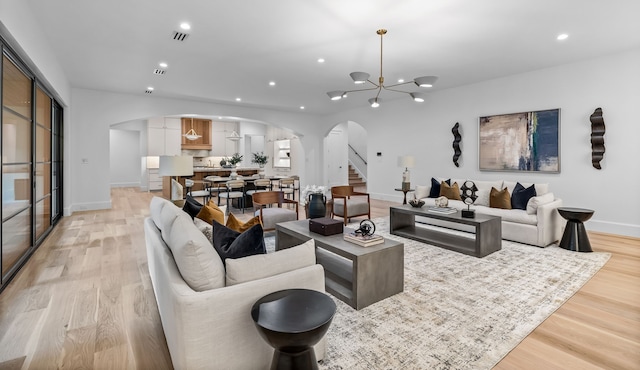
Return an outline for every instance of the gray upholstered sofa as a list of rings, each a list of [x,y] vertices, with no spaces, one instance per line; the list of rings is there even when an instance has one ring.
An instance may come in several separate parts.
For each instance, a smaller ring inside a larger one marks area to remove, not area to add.
[[[478,189],[476,193],[478,197],[475,203],[469,207],[479,213],[502,217],[502,238],[522,243],[545,247],[559,240],[562,235],[564,224],[563,220],[556,209],[562,206],[562,200],[556,198],[549,190],[548,183],[534,184],[537,196],[529,200],[526,210],[518,209],[510,209],[490,208],[489,203],[490,188],[494,187],[499,190],[506,188],[512,194],[517,182],[499,180],[495,181],[480,181],[472,180]],[[425,200],[425,207],[435,206],[435,198],[430,198],[431,184],[426,185],[419,185],[415,187],[415,198]],[[442,223],[430,218],[418,217],[416,221],[469,231],[464,225],[449,223]],[[448,206],[457,209],[466,209],[467,205],[459,200],[448,200]],[[461,188],[466,179],[450,179],[451,186],[456,182]],[[531,183],[520,183],[525,187],[531,187]],[[438,178],[437,181],[444,181],[444,178]]]
[[[190,216],[170,202],[154,196],[150,206],[150,217],[145,219],[144,226],[149,272],[174,369],[265,369],[269,367],[273,350],[259,335],[250,316],[250,309],[257,300],[267,294],[284,289],[303,288],[324,292],[324,269],[315,262],[315,248],[313,240],[296,247],[272,253],[226,260],[226,269],[217,253],[203,233],[195,226]],[[317,360],[324,359],[326,344],[324,339],[315,346]]]

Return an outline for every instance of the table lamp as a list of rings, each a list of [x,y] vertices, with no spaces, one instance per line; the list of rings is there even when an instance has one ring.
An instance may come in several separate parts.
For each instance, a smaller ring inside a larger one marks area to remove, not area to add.
[[[172,177],[183,176],[193,176],[193,156],[160,156],[159,161],[159,170],[158,172],[159,176],[166,176]],[[173,182],[172,180],[171,191],[171,200],[182,200],[182,194],[177,195],[179,189],[174,189]]]
[[[404,167],[405,169],[403,173],[402,180],[402,190],[407,192],[410,188],[410,173],[408,168],[413,168],[415,165],[415,158],[412,156],[399,156],[398,159],[398,167]]]

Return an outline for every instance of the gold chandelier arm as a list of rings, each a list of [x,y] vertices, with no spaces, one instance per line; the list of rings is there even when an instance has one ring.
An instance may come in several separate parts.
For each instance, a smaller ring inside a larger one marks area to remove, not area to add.
[[[404,83],[399,83],[387,86],[383,86],[381,87],[387,90],[394,91],[396,90],[390,89],[394,87],[410,84],[415,82],[412,79],[411,81],[403,82]]]
[[[358,92],[362,91],[366,91],[379,90],[380,88],[380,87],[376,85],[375,87],[369,88],[358,89],[354,90],[349,90],[343,92],[345,93]]]

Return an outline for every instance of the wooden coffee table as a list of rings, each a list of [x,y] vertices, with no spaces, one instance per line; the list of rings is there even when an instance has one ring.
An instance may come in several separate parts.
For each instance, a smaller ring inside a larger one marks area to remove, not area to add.
[[[310,239],[315,239],[317,262],[325,268],[325,287],[328,292],[358,310],[386,298],[403,291],[404,283],[404,244],[390,239],[385,239],[384,243],[368,247],[364,247],[345,241],[342,234],[326,236],[309,231],[308,220],[301,220],[280,223],[276,224],[276,250],[288,248],[305,242]]]
[[[442,214],[429,211],[425,208],[417,208],[407,205],[390,207],[390,233],[447,249],[477,257],[483,257],[501,249],[501,217],[486,215],[476,213],[475,218],[462,218],[460,211],[450,214]],[[470,238],[449,233],[415,226],[415,216],[420,216],[453,223],[469,225],[475,228],[475,238]]]

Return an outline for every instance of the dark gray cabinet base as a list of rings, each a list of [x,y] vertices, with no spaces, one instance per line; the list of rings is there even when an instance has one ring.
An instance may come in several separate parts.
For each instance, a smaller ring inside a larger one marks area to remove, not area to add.
[[[420,208],[414,208],[408,205],[390,207],[390,233],[465,254],[477,257],[483,257],[501,249],[501,217],[478,214],[473,218],[462,218],[459,211],[453,214],[439,214]],[[415,226],[415,216],[437,219],[443,221],[469,225],[475,228],[475,238],[470,238],[449,233]]]

